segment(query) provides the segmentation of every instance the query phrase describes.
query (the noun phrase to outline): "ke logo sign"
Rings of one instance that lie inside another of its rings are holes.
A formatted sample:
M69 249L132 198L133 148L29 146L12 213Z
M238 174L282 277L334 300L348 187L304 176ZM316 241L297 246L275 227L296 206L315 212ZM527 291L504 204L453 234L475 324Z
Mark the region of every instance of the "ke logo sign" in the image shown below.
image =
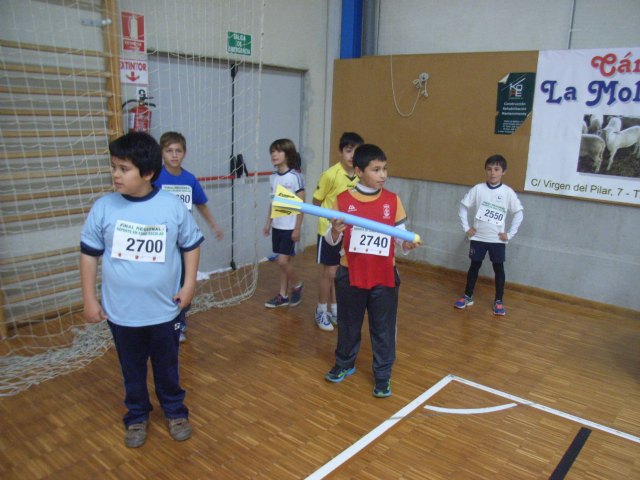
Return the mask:
M145 53L145 48L144 15L131 12L123 11L121 15L122 23L123 52L124 51Z

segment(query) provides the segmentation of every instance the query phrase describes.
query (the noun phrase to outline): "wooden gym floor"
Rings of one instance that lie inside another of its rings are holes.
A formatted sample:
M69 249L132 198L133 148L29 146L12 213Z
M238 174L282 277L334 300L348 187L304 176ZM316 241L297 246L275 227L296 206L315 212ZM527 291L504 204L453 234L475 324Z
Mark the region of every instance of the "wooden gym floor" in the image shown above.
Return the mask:
M51 380L12 397L0 398L0 477L7 479L63 478L68 479L299 479L309 476L342 479L539 479L543 478L640 479L640 314L571 304L558 299L506 288L506 318L491 315L492 283L480 281L472 308L460 312L451 306L463 287L464 275L403 261L399 266L402 281L398 325L398 353L393 376L393 396L384 400L372 397L371 352L368 335L365 331L356 374L339 384L329 384L322 376L332 366L336 334L319 331L312 320L317 294L313 247L295 260L306 287L300 307L269 310L262 303L276 293L277 267L268 262L261 265L258 289L254 297L238 306L205 312L189 317L188 340L181 349L181 372L194 431L192 439L178 444L169 437L155 398L148 440L141 449L126 449L123 444L121 375L113 349L80 371Z

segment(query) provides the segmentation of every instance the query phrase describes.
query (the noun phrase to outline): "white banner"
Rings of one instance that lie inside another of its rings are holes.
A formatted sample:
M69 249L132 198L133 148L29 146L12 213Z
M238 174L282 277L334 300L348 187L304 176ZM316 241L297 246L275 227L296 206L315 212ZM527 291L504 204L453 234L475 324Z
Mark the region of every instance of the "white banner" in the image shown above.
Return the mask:
M543 51L539 53L525 190L608 201L640 205L640 48L617 49Z

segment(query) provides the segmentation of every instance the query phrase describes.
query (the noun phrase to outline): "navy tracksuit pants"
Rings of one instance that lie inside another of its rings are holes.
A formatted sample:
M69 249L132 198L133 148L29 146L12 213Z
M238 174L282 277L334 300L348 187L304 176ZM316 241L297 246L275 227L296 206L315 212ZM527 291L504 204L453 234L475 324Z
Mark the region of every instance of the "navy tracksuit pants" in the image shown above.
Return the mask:
M150 402L147 384L147 365L150 358L156 393L166 418L188 418L188 409L184 404L185 392L179 385L179 367L178 360L180 325L179 317L169 322L143 327L124 327L108 322L115 344L123 376L125 391L125 404L128 410L123 419L126 426L147 421L153 408Z

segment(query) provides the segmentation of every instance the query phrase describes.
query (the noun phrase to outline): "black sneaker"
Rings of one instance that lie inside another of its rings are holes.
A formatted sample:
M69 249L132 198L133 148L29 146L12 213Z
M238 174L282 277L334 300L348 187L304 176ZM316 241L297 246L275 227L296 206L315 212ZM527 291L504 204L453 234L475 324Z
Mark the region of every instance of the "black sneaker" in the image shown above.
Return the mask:
M333 383L338 383L343 381L346 377L354 374L356 370L356 367L347 368L343 368L336 365L325 375L325 379Z
M390 379L376 379L376 383L372 393L374 397L379 398L384 398L388 397L392 395L390 383Z
M264 304L266 308L276 308L285 306L289 305L289 298L287 297L283 297L282 295L278 294L277 296L271 299Z
M299 283L301 284L297 287L292 288L291 296L289 306L295 306L299 305L301 301L302 293L304 287L303 283Z

